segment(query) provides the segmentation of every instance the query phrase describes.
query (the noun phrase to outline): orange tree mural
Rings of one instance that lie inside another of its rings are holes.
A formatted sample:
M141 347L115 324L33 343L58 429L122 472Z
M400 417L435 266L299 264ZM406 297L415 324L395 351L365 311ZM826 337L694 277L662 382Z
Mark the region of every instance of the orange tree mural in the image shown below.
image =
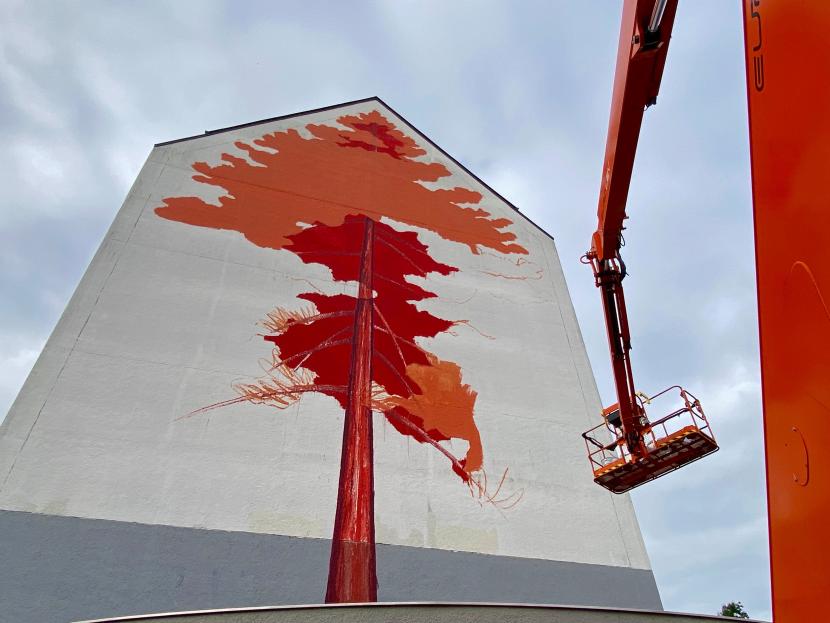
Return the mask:
M256 246L291 251L305 263L327 266L334 281L357 283L356 295L312 293L298 295L308 306L295 310L279 308L268 314L265 339L273 344L272 361L266 378L237 386L238 397L201 410L247 401L284 408L310 391L334 397L345 411L339 487L326 598L328 602L377 600L375 552L372 412L382 413L398 432L434 447L449 460L452 470L472 489L484 495L486 487L476 475L482 467L483 450L473 411L477 393L462 382L460 366L429 353L415 340L433 337L456 324L418 309L414 303L435 296L407 277L426 278L431 274L449 275L459 269L434 260L415 232L397 230L381 218L433 231L447 240L464 244L476 255L485 247L506 255L527 253L506 228L512 222L475 207L482 195L466 188L430 189L423 184L451 175L443 165L416 159L427 153L377 111L338 118L340 126L308 125L309 139L294 130L269 134L250 143L235 143L249 159L223 153L221 165L194 163L194 180L224 189L217 206L196 197L168 197L155 213L164 218L199 226L237 231ZM439 442L459 438L470 444L465 457L457 458ZM495 502L498 491L485 499Z

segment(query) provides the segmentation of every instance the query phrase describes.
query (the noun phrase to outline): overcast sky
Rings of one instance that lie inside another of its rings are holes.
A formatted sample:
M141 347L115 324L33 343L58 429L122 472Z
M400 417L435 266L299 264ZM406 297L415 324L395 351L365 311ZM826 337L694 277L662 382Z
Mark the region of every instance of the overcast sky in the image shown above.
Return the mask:
M596 225L596 207L620 19L621 0L462 2L389 0L382 2L42 2L0 0L0 132L6 148L0 151L0 417L6 413L154 143L221 127L377 95L554 236L604 402L614 402L600 302L589 269L578 262ZM719 453L635 491L633 499L666 609L714 614L725 601L741 600L753 617L770 619L768 565L750 185L740 3L721 0L681 1L658 105L647 112L629 202L626 259L630 274L626 284L633 338L635 380L647 394L679 382L700 397L723 449Z

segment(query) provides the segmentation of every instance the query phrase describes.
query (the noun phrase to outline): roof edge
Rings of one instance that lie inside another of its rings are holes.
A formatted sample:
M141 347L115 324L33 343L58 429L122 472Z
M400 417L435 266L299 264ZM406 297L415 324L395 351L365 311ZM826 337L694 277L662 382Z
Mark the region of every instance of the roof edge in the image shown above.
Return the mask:
M153 147L159 147L249 127L336 109L374 101L382 105L404 122L420 137L484 187L491 193L510 207L535 228L551 240L555 240L554 236L548 232L522 212L519 208L497 191L422 132L404 116L377 95L327 106L259 120L212 130L207 130L202 134L156 143Z
M225 132L263 124L326 111L347 106L364 103L372 101L376 101L388 107L379 97L375 96L359 99L322 107L301 111L294 113L262 119L251 122L229 126L213 130L205 130L203 134L199 134L157 143L154 144L154 147L164 146Z

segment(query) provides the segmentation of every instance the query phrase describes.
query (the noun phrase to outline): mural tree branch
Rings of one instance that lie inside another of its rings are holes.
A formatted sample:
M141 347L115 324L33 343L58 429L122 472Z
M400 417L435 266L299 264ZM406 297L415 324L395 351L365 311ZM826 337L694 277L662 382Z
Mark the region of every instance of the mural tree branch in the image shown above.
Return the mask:
M239 397L203 409L246 401L284 408L310 391L333 397L345 411L339 485L326 601L376 601L372 412L382 413L398 432L439 450L470 489L483 487L473 475L483 467L483 447L474 419L476 392L463 383L459 365L441 360L418 343L450 329L454 323L417 308L416 302L436 296L410 279L427 280L431 274L449 275L459 269L434 260L414 231L400 231L380 219L385 217L402 224L431 230L445 239L466 245L475 254L482 246L503 253L526 254L511 232L503 231L511 221L492 217L483 209L464 206L479 203L481 195L465 188L430 189L423 184L450 175L444 165L416 160L426 153L378 112L338 118L339 127L309 124L310 139L293 130L266 135L250 144L235 144L248 158L223 153L221 165L194 164L197 181L225 189L216 206L196 197L169 198L155 212L165 218L199 226L238 231L257 246L291 251L305 263L326 266L335 282L356 283L355 295L309 292L298 296L311 306L294 312L280 307L268 315L265 339L274 345L268 378L237 386ZM461 438L470 444L465 457L458 458L439 442Z

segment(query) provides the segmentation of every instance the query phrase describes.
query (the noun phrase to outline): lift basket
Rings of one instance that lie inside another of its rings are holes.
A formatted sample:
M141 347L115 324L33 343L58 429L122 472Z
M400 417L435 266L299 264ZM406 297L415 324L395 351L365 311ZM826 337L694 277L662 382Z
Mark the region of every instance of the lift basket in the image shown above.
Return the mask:
M679 386L673 386L649 398L637 395L642 407L673 389L678 389L684 405L658 420L647 425L643 437L648 453L645 457L638 459L629 453L620 426L618 405L603 409L603 423L583 433L595 482L613 493L623 493L716 451L718 446L699 401L692 395Z

